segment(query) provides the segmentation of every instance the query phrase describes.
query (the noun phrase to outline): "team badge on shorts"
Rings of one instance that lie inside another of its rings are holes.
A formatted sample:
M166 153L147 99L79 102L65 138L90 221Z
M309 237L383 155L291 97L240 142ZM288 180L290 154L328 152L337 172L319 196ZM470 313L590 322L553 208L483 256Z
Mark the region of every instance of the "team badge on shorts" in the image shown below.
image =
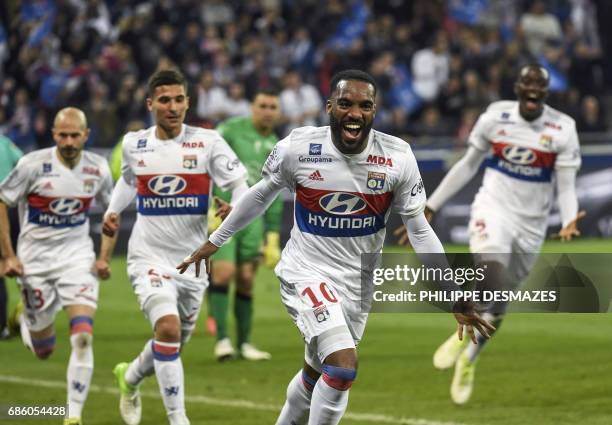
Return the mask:
M183 158L183 168L190 169L195 169L197 166L197 156L195 155L184 155Z
M327 320L330 316L329 311L328 311L326 306L325 305L321 305L313 310L313 313L318 323L321 323Z
M371 190L382 190L384 187L386 177L386 173L372 172L368 172L367 187Z
M83 181L83 191L88 194L89 194L93 193L95 185L95 180L93 179L87 179Z

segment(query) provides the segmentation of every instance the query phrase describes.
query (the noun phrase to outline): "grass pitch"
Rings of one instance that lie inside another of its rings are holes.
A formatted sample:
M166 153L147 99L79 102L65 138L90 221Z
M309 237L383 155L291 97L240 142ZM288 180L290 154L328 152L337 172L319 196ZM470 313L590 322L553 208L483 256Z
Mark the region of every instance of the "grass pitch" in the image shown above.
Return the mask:
M359 352L360 364L357 381L351 390L348 412L342 424L470 425L567 424L612 425L612 410L610 402L612 367L612 314L511 314L479 360L474 394L468 406L457 407L450 401L449 392L452 371L437 372L430 363L433 351L454 329L453 317L443 314L372 314ZM299 333L287 315L279 299L278 284L271 271L261 268L257 278L254 343L273 354L272 361L260 363L237 361L219 364L212 357L214 339L203 332L205 312L199 318L199 329L183 352L186 380L187 408L192 424L273 424L284 400L287 383L301 366L303 347ZM92 388L83 415L85 425L121 424L111 368L118 362L130 360L136 356L152 332L139 309L126 275L124 257L113 261L113 279L101 284L100 303L94 326L95 369ZM52 357L44 363L25 350L18 339L0 342L0 406L28 405L33 406L65 404L65 370L69 353L67 321L61 312L57 320L58 347ZM167 423L154 377L143 383L143 425ZM570 244L547 243L546 252L612 252L612 240L574 242ZM61 424L63 419L21 419L0 417L0 424L22 425ZM11 307L17 301L17 287L9 280ZM448 247L456 252L463 247Z

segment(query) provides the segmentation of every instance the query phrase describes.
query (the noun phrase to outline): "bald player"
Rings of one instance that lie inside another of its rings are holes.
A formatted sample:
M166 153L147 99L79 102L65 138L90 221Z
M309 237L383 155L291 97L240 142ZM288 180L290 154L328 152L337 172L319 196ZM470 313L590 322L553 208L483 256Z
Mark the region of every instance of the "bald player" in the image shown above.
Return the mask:
M82 150L90 133L85 115L81 110L69 107L59 111L55 118L51 134L57 146L32 152L24 156L5 180L0 183L0 248L5 261L4 271L7 276L18 276L25 308L22 320L22 335L24 342L39 359L46 359L53 353L56 343L54 324L56 314L61 308L66 312L70 325L70 343L72 348L67 373L67 400L68 410L64 425L80 425L82 410L89 390L93 369L92 331L98 296L98 278L107 279L110 275L109 261L114 243L113 238L103 237L100 256L96 261L89 229L88 212L94 199L106 208L112 192L112 177L104 157ZM16 255L11 246L7 208L19 206L21 230L19 235Z
M533 267L545 238L548 216L556 189L563 226L558 236L565 242L580 234L576 222L586 214L579 211L575 188L575 177L581 161L578 136L574 119L546 105L550 76L546 69L537 64L529 64L521 68L515 84L516 101L493 102L479 118L469 137L467 152L451 169L427 201L425 214L429 221L440 207L465 186L477 172L485 160L486 169L481 186L472 204L469 228L469 248L477 263L488 268L484 284L485 289L516 289ZM457 404L466 404L472 395L476 362L488 339L479 335L475 345L459 339L452 334L436 351L433 358L434 366L439 369L456 368L451 386L451 398ZM499 329L507 308L508 302L494 302L479 307L483 317Z

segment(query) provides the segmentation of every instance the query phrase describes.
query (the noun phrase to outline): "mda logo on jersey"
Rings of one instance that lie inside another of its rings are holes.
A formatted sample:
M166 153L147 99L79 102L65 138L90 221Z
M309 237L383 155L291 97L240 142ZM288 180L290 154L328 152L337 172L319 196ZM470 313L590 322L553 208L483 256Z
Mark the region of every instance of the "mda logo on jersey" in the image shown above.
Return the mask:
M159 175L154 177L149 180L148 185L149 190L157 195L166 196L174 195L183 192L187 186L185 179L179 176L173 175Z
M319 201L319 204L326 212L337 215L348 215L357 213L365 209L367 205L365 200L358 196L350 193L342 192L335 192L322 196Z
M49 205L49 210L57 215L64 216L68 216L73 215L79 212L83 207L83 203L80 199L74 198L60 198L52 201Z
M309 148L309 155L321 155L322 151L322 144L312 143L310 143Z
M515 164L522 165L527 165L531 164L536 161L537 155L529 148L510 145L503 147L502 153L503 157L508 161Z

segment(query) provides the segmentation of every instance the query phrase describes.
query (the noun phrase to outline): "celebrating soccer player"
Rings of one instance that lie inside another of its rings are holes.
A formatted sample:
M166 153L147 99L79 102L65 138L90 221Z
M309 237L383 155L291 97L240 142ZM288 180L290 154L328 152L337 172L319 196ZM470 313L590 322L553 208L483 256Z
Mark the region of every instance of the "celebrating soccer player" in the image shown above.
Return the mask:
M228 238L262 213L284 186L295 194L295 225L275 271L280 281L281 298L289 314L303 335L305 343L304 366L291 381L287 390L287 399L276 423L285 425L308 423L313 425L338 424L348 404L348 392L357 375L357 346L363 334L368 314L361 307L360 254L370 252L381 252L385 234L385 223L391 211L400 214L410 233L410 240L418 253L443 253L443 248L424 216L425 196L423 191L413 191L421 182L419 170L409 145L402 140L371 129L375 111L376 83L369 74L356 70L348 70L336 74L331 80L331 95L326 104L331 126L298 128L277 144L264 165L263 178L242 197L224 223L211 235L210 239L181 263L177 268L184 273L193 262L199 274L201 261L211 256ZM470 333L476 328L486 335L489 325L471 309L455 315L461 325L466 325Z
M127 425L139 424L141 417L141 404L138 386L145 377L155 373L170 425L189 425L184 403L184 376L180 353L182 345L187 342L196 322L207 282L205 276L179 275L173 266L207 237L207 215L211 178L222 190L232 190L232 201L246 191L246 170L217 131L188 126L183 124L189 104L185 79L178 71L164 70L155 73L149 80L147 106L153 115L155 125L147 129L126 134L122 143L122 174L112 194L111 203L105 215L104 231L111 236L118 230L119 215L137 195L138 209L137 219L132 231L128 248L128 273L141 308L153 328L154 337L146 343L141 353L130 363L119 363L114 370L121 391L120 410L123 419Z
M67 373L68 387L68 414L64 425L80 425L82 409L88 394L94 366L92 343L93 320L98 298L98 278L107 279L110 275L109 263L114 240L109 238L104 239L99 258L96 262L89 230L88 212L94 199L107 207L112 188L111 174L105 158L93 153L82 151L89 134L85 114L79 109L69 107L58 111L51 131L57 147L35 151L24 156L12 172L0 185L0 247L5 260L5 271L8 276L19 276L25 310L22 316L21 335L24 342L40 359L47 359L54 351L56 340L54 322L56 313L63 307L70 321L70 341L72 348ZM6 207L17 205L21 208L21 225L16 256L11 245Z
M526 277L536 260L546 234L548 214L552 204L555 180L563 226L559 234L560 239L566 241L578 236L577 221L584 216L584 212L579 213L575 189L575 176L581 161L575 123L572 118L544 104L548 93L549 75L546 69L535 63L521 67L514 89L519 101L501 101L493 103L480 117L470 135L466 153L451 169L427 202L426 214L428 219L475 175L483 161L490 154L482 185L472 205L469 227L470 235L470 249L479 265L487 265L487 276L483 288L513 290ZM456 365L451 387L451 399L458 404L466 404L472 393L476 361L487 340L479 335L476 344L458 340L454 334L434 353L434 366L439 369L446 369ZM495 302L480 307L484 317L498 328L505 314L508 302Z
M217 342L213 351L218 360L222 360L233 357L235 352L228 336L227 324L228 302L228 287L231 280L235 277L236 285L234 308L237 330L237 345L241 357L248 360L267 360L271 358L271 354L260 350L250 343L253 309L253 286L262 243L265 233L264 260L267 267L274 267L280 258L280 224L282 213L282 200L278 197L265 213L265 220L260 217L238 233L216 253L212 266L209 294L211 311L216 325ZM232 118L220 124L218 130L248 170L248 184L252 186L259 181L260 170L278 140L273 130L280 114L279 98L275 92L265 89L256 93L251 104L251 116ZM215 194L229 202L229 194L216 190Z

